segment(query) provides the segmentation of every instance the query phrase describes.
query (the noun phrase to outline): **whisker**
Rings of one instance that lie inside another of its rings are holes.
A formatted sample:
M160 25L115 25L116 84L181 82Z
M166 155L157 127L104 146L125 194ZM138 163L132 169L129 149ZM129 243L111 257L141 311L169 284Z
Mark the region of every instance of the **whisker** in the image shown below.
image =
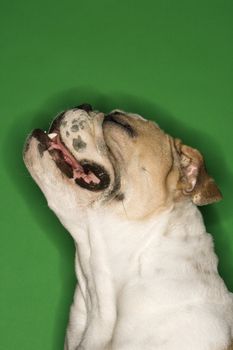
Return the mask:
M126 217L127 217L128 220L129 218L127 214L126 209L124 204L124 200L121 201Z

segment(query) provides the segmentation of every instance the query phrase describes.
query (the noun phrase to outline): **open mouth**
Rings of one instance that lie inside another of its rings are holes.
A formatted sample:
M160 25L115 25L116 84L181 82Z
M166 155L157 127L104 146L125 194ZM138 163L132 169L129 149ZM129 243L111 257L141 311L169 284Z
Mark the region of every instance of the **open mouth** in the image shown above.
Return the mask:
M76 184L83 188L87 189L91 191L100 191L106 189L110 183L110 179L109 175L102 165L84 159L78 162L77 160L62 142L59 132L57 129L48 134L40 129L35 129L31 136L35 137L39 142L38 147L41 154L47 150L51 156L53 160L62 173L71 179L73 178Z

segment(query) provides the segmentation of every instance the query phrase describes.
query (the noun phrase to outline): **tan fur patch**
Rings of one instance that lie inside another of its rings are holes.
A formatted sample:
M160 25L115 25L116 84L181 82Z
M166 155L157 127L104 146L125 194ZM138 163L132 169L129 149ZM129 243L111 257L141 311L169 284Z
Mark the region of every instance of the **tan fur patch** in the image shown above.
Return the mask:
M173 202L179 175L178 169L174 169L174 162L170 142L170 137L166 134L153 122L135 118L124 115L118 115L119 120L122 120L130 125L135 132L135 137L131 137L116 125L109 124L104 128L106 129L105 138L116 160L116 164L120 166L121 177L123 180L121 184L121 190L125 195L124 206L129 218L137 218L144 219L151 215L159 212ZM133 188L130 187L132 182Z

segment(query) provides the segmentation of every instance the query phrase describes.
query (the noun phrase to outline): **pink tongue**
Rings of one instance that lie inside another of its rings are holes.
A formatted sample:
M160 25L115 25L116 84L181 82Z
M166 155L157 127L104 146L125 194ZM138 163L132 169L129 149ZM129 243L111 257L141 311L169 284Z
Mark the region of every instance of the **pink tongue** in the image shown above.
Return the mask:
M64 159L73 169L73 177L74 179L78 179L82 178L85 182L89 184L92 182L96 184L100 184L100 178L96 177L94 173L90 172L87 174L84 173L83 168L61 142L58 134L51 142L49 149L49 150L54 149L60 150L62 152Z

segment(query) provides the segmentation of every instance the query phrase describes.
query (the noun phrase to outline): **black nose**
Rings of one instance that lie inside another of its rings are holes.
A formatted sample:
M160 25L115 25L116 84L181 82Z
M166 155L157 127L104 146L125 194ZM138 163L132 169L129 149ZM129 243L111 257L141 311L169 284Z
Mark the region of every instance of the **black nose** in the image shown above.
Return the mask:
M66 112L62 112L56 116L52 122L49 128L48 133L56 132L56 130L58 130L62 121L63 117L64 119L65 113Z
M78 106L77 106L73 108L81 109L87 112L89 112L93 110L92 106L89 104L85 103L83 104L82 104Z

